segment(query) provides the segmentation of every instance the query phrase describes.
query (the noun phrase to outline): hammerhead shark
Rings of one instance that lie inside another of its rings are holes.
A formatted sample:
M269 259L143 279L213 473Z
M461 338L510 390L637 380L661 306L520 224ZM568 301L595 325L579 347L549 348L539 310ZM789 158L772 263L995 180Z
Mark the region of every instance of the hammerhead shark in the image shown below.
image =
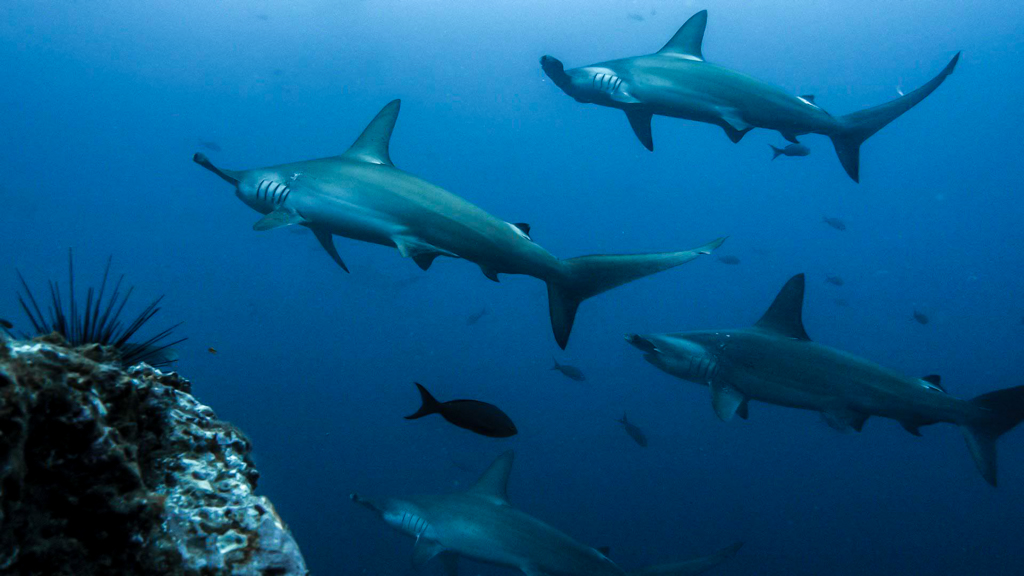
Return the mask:
M582 103L591 103L623 110L635 134L647 149L653 151L651 116L658 115L686 119L720 126L735 144L754 127L776 130L793 143L798 143L797 136L810 133L821 134L831 138L840 161L849 176L859 183L859 148L865 140L917 104L934 91L953 70L959 58L958 52L938 75L921 87L888 103L840 117L833 116L818 106L813 95L796 96L748 76L705 61L702 52L702 44L707 22L707 11L703 10L691 17L657 53L608 61L566 71L562 63L552 56L543 56L540 61L544 71L562 91Z
M510 450L498 457L471 488L462 493L401 498L368 499L355 494L350 495L351 500L378 513L387 524L402 533L414 538L413 565L419 568L436 556L442 561L447 576L457 576L457 559L461 556L482 562L515 569L528 576L627 576L626 572L607 557L606 553L580 543L550 525L511 506L507 494L507 485L515 454ZM627 574L631 576L691 576L707 571L736 554L743 543L736 543L711 555L673 564L653 566Z
M626 283L688 262L721 246L725 237L691 250L650 254L624 255L595 255L559 260L531 239L529 225L502 221L452 193L396 168L389 157L389 143L401 105L396 99L385 106L346 152L338 156L240 171L217 168L203 153L196 153L192 159L235 187L237 198L264 216L253 225L256 232L292 225L308 227L333 260L347 273L348 269L334 246L333 235L396 248L402 256L411 258L422 270L427 270L438 256L461 258L477 264L488 279L498 282L498 274L530 275L547 283L550 317L557 344L565 349L580 302Z
M945 422L960 426L978 470L991 486L997 483L996 440L1024 420L1024 385L990 392L969 400L960 400L946 393L939 376L909 377L852 354L812 342L804 329L802 315L805 281L802 273L790 279L758 322L751 328L660 334L627 334L625 340L644 352L647 361L670 375L710 387L713 408L720 419L727 422L736 414L746 420L750 400L820 412L829 425L841 431L860 431L871 415L896 420L910 433L918 437L922 426Z

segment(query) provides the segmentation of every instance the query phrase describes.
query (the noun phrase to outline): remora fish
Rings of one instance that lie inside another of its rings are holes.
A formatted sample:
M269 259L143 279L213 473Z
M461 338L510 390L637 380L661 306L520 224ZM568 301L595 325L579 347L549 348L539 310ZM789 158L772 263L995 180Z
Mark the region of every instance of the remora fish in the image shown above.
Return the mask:
M988 483L996 485L996 440L1024 420L1024 386L995 391L964 401L946 394L938 376L908 377L855 355L812 342L801 323L805 280L801 273L788 281L765 314L752 328L649 335L628 334L625 339L645 353L645 360L671 375L710 387L713 408L720 419L727 422L735 414L746 419L751 399L783 406L819 411L830 425L838 429L860 431L870 415L896 420L910 433L920 436L919 427L944 422L960 426L979 471Z
M624 412L622 419L615 421L621 424L626 432L636 443L642 447L648 447L648 441L645 435L641 429L633 423L628 421L628 418L626 412Z
M586 377L580 369L574 366L562 364L558 363L556 359L552 357L554 364L550 370L554 370L558 371L570 379L576 381L585 381Z
M631 281L686 263L722 245L724 237L692 250L652 254L624 255L596 255L559 260L530 239L527 226L503 222L454 194L395 168L388 153L389 141L401 106L397 99L385 106L348 150L339 156L241 171L216 168L204 154L196 153L193 160L234 186L237 198L265 216L253 226L258 232L295 224L308 226L334 261L348 271L333 243L333 235L397 248L402 255L411 258L422 270L427 270L438 256L462 258L477 264L487 278L498 282L498 274L524 274L543 280L548 285L549 311L554 334L560 347L566 347L578 307L584 300Z
M809 133L821 134L831 138L841 163L853 181L859 181L859 148L864 141L928 96L952 73L959 58L958 52L938 75L918 89L885 104L836 118L816 105L812 95L796 96L749 76L703 61L702 44L707 22L707 11L703 10L691 17L658 53L609 61L566 71L562 63L552 56L542 56L541 64L545 72L559 88L579 102L590 103L623 110L635 134L646 148L653 151L651 120L654 114L719 125L734 143L755 127L779 131L789 142L798 143L795 137Z
M773 155L772 159L773 161L780 156L801 157L808 156L810 153L810 149L806 146L802 144L790 144L782 148L775 147L774 145L768 144L773 151Z
M475 400L455 400L444 402L438 402L420 383L415 383L421 395L422 405L416 413L405 417L410 420L419 418L436 413L452 424L484 436L499 438L509 437L518 433L517 428L511 419L497 407L491 404Z
M415 539L412 562L416 568L437 556L443 563L446 576L457 576L457 561L459 556L486 563L515 569L527 576L627 576L626 572L597 550L578 542L559 530L511 506L507 494L507 485L514 457L512 450L499 456L468 491L461 493L400 498L368 499L353 493L349 499L379 514L389 526ZM704 572L736 554L742 543L737 543L711 555L676 564L654 566L627 574L631 576L691 576Z

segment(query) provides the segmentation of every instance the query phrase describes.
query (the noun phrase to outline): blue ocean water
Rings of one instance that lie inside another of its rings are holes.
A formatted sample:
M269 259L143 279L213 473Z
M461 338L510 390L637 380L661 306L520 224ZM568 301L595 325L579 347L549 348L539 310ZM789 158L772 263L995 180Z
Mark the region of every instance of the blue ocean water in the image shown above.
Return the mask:
M393 495L458 491L506 448L518 452L510 490L514 504L594 546L611 546L614 560L626 569L704 554L741 539L747 546L715 574L1019 574L1023 557L1018 540L1024 528L1024 437L1018 430L1001 441L1000 486L994 490L978 476L956 427L938 424L916 439L891 421L872 419L861 434L839 435L812 413L754 404L749 421L720 423L705 389L658 372L621 335L753 324L791 274L808 273L805 323L812 338L913 375L941 374L949 392L963 398L1021 383L1024 206L1019 200L1023 146L1019 136L1024 8L1019 2L851 3L610 1L176 1L10 1L0 4L0 138L4 179L0 180L0 316L18 323L16 266L35 284L64 276L70 246L82 277L99 277L108 254L136 287L138 301L166 293L161 322L186 321L177 369L194 382L196 395L253 437L263 490L277 504L316 574L410 575L411 543L347 500L349 492ZM395 97L404 101L390 151L397 166L458 194L502 219L532 224L532 238L560 257L685 249L728 234L720 253L741 259L735 267L707 258L615 290L583 304L567 351L552 341L543 282L522 276L491 283L472 264L441 258L426 274L392 249L337 239L351 275L334 265L308 232L250 230L258 215L235 199L230 188L190 161L197 149L227 168L248 168L344 152L380 107ZM769 162L778 133L756 130L735 146L715 126L655 118L656 154L640 147L620 112L573 102L544 77L537 58L550 53L572 66L657 50L690 15L709 9L704 57L815 100L838 115L884 102L931 79L959 49L965 51L956 72L932 96L863 145L859 186L845 176L826 137L805 136L812 155ZM451 427L438 417L404 421L419 405L414 379L443 399L475 398L501 405L521 430L512 440L493 440ZM625 411L650 437L650 448L638 449L614 421ZM577 384L549 370L552 355L583 369L589 381ZM822 216L843 218L845 233L824 225ZM466 562L465 574L505 573ZM844 277L842 288L824 282L826 273ZM465 318L484 308L490 312L471 326ZM926 326L912 320L915 309L930 316Z

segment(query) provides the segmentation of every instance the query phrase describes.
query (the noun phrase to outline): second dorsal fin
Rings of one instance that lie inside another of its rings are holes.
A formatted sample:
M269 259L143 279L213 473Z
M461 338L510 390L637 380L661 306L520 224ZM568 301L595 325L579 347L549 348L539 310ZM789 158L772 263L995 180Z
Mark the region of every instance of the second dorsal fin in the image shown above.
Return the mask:
M802 323L802 308L805 286L805 275L801 273L791 278L783 287L769 308L755 325L756 328L777 333L792 338L800 340L810 340Z
M514 454L513 450L508 450L498 457L467 492L490 500L497 504L508 504L507 487L509 477L514 459Z
M703 10L690 17L658 53L675 55L684 57L694 60L703 61L702 48L702 43L707 23L707 11Z
M397 99L387 104L366 127L359 137L341 157L347 159L389 166L393 166L389 153L389 143L399 113L401 101Z

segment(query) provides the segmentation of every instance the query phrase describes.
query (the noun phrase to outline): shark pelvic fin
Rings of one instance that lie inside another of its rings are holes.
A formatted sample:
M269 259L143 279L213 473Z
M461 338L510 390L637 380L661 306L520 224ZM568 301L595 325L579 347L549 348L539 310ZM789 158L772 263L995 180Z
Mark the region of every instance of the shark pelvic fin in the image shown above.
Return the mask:
M333 235L326 229L319 227L311 227L312 230L317 240L330 256L345 272L349 272L349 270L341 258L336 249L333 239Z
M941 383L941 377L938 375L929 375L922 378L923 381L929 384L943 392L947 392Z
M306 223L305 219L295 211L281 208L271 212L256 222L253 226L253 230L258 231L265 231L285 226Z
M422 538L417 538L416 542L413 549L412 563L415 568L420 568L433 558L445 550L439 543Z
M801 273L791 278L784 286L775 299L770 307L755 325L759 329L772 332L795 339L809 341L810 339L805 330L802 321L802 309L805 286L805 275Z
M485 267L481 265L481 270L484 275L490 280L494 282L501 282L496 271L490 268Z
M664 47L659 50L657 54L664 54L680 56L693 60L703 61L702 48L702 43L707 23L707 10L702 10L688 19Z
M918 437L922 436L919 428L919 424L915 422L904 421L900 421L901 426L908 432L913 435Z
M650 151L654 150L651 124L652 118L652 112L642 109L627 109L625 112L630 125L637 137L646 149Z
M742 118L741 112L737 108L722 107L718 107L718 111L721 119L724 125L728 126L737 132L741 132L744 133L752 128L752 126Z
M728 422L746 402L744 395L737 389L729 385L712 382L710 386L712 394L712 400L713 408L717 416L724 422Z
M822 417L827 424L832 428L840 432L847 433L851 431L861 432L865 423L869 416L846 407L835 407L837 408L826 410L821 412Z
M416 237L403 235L395 235L392 240L402 256L410 258L424 271L428 270L434 259L438 256L443 255L457 258L457 255L448 251L436 247Z
M507 486L509 477L514 459L514 454L513 450L508 450L498 457L481 476L473 486L468 489L467 493L483 497L498 505L508 505Z
M751 130L753 129L753 125L739 131L727 123L723 122L721 125L727 136L733 143L739 143L744 136Z
M396 99L386 105L367 126L359 137L341 157L346 159L394 167L389 155L389 142L399 113L401 101Z

